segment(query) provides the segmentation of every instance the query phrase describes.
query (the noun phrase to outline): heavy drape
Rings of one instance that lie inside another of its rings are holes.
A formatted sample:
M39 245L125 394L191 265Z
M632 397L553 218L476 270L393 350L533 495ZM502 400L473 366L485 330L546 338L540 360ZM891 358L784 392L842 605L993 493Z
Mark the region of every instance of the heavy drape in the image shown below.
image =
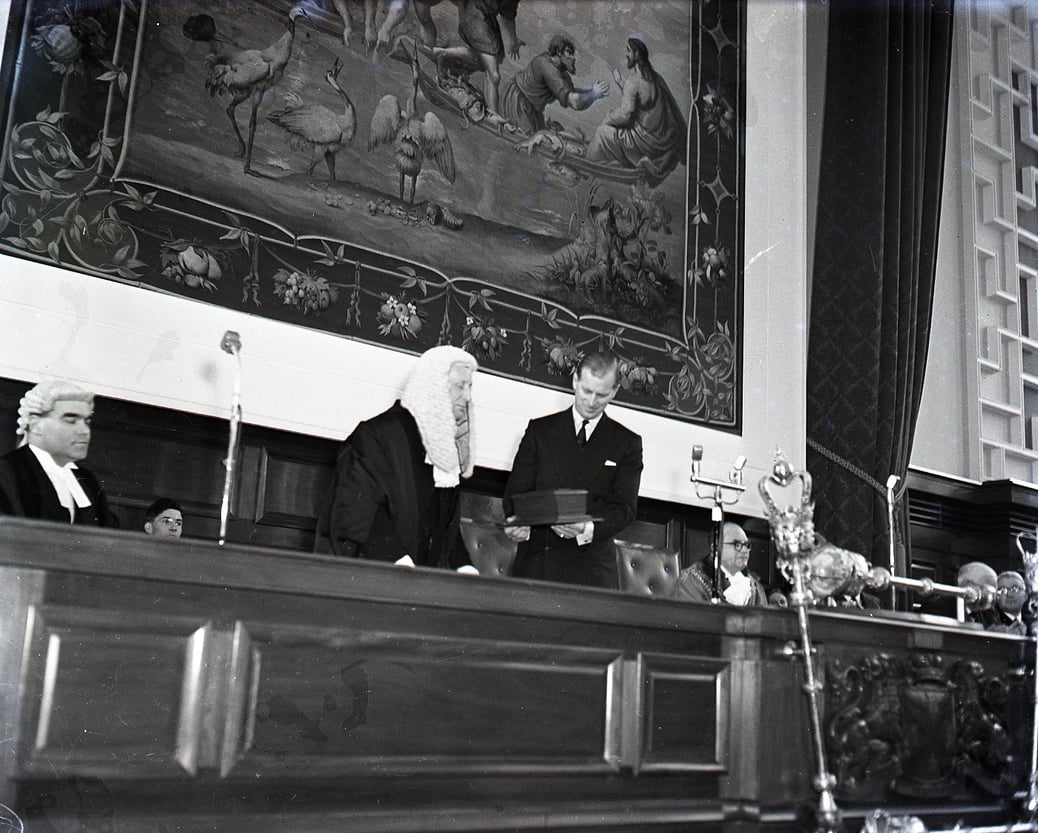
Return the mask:
M885 485L890 474L898 475L903 490L922 389L933 300L953 32L952 0L841 0L830 5L826 96L820 166L817 227L810 318L807 385L808 468L815 480L816 529L834 543L865 554L873 563L886 564L888 549ZM897 570L904 574L904 550Z

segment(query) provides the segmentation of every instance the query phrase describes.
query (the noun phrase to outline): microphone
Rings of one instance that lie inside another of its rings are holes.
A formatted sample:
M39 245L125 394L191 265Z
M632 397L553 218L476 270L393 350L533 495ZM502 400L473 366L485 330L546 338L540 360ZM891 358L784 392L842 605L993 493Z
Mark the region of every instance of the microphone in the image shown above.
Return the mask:
M219 346L223 351L236 356L241 349L241 340L239 334L235 331L228 330L224 334Z
M743 481L743 470L747 461L746 455L739 454L733 462L729 478L730 482L737 485L742 485Z
M892 474L887 477L885 487L886 491L888 548L888 568L892 576L897 574L897 526L895 488L900 479L898 475ZM889 599L892 611L896 606L896 594L892 588Z
M227 455L224 462L225 474L220 517L220 528L218 544L223 545L226 539L235 469L236 457L238 449L239 428L242 416L240 401L241 371L241 340L238 332L227 330L220 343L221 349L236 358L236 369L231 409Z
M692 450L692 478L698 478L703 454L703 446L699 445L693 445Z

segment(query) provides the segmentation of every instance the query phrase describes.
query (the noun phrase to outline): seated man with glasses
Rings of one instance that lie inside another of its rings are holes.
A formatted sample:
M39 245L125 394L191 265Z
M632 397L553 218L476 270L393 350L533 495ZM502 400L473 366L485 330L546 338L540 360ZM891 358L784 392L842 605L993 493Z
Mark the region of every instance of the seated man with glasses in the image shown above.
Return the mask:
M995 611L994 622L988 626L987 630L1024 635L1028 634L1028 624L1025 620L1025 605L1028 600L1028 594L1023 577L1017 571L1004 571L997 576L996 594L994 607Z
M767 598L761 582L746 570L751 546L743 529L737 523L725 522L722 531L721 574L719 580L715 581L713 564L710 554L680 573L673 598L687 601L710 602L716 590L725 603L737 606L767 605Z
M183 530L183 515L181 507L176 501L169 498L159 497L149 506L145 514L144 530L146 534L158 537L180 538Z

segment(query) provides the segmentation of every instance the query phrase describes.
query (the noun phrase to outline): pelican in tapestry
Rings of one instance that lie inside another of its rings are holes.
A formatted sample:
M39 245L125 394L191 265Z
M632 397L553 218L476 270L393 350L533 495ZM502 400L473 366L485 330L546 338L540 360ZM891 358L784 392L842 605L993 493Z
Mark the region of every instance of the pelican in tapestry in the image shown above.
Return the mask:
M268 115L268 120L287 131L293 148L297 150L310 150L311 157L307 170L307 175L312 175L320 155L324 155L331 181L335 180L335 161L337 152L352 141L356 127L356 111L350 97L337 81L342 67L341 61L336 59L334 65L324 76L325 80L343 100L343 112L335 112L322 105L305 104L295 93L286 95L286 109Z
M296 3L289 12L285 33L267 48L242 50L229 53L211 53L206 57L207 73L205 84L211 95L229 94L233 97L226 110L238 142L238 156L244 156L244 173L253 174L251 164L258 109L267 91L278 84L291 57L298 17L310 18L302 3ZM243 138L236 119L236 108L246 100L250 99L251 111L247 144Z
M382 96L371 119L368 146L369 151L381 145L395 144L394 162L399 172L399 196L403 201L407 177L411 178L408 205L413 206L417 179L426 158L430 159L449 182L455 182L455 163L450 139L440 119L433 112L427 112L422 119L417 116L417 101L419 85L418 53L416 49L411 62L413 77L412 90L403 109L394 95Z

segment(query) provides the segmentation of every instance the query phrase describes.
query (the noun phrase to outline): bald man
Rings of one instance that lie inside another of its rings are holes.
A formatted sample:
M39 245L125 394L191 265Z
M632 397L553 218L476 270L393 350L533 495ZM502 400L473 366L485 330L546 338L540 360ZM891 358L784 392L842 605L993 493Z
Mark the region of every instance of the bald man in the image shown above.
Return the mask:
M711 602L716 587L724 603L735 606L767 605L767 598L763 587L758 579L746 571L751 547L745 532L737 523L725 522L722 529L721 574L719 581L715 582L713 561L710 554L680 573L673 597L684 601Z
M965 615L966 621L978 624L986 628L995 624L997 620L992 602L995 595L998 577L996 571L986 563L975 561L964 564L959 570L957 576L957 584L961 587L975 587L983 593L982 598L975 603L965 602Z

